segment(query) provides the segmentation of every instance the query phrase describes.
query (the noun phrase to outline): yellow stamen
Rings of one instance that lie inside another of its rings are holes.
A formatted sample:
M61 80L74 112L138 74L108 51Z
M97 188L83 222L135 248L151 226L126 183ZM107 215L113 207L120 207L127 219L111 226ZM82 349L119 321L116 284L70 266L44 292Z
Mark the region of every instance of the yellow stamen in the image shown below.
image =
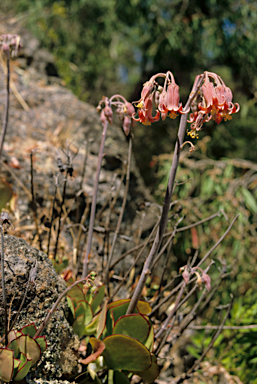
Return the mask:
M193 139L199 139L199 134L194 130L188 131L187 129L187 135L191 137Z
M168 116L172 119L175 119L178 115L176 112L172 111L171 111Z
M138 108L142 108L144 105L143 101L139 102L136 106Z
M151 124L152 123L148 121L150 120L146 120L143 122L141 123L146 126L150 126Z

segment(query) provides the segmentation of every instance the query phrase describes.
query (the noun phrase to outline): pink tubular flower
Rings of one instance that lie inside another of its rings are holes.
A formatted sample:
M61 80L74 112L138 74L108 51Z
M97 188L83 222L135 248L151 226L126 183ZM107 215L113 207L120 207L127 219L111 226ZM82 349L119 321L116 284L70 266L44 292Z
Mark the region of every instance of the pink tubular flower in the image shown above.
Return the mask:
M202 281L205 286L208 292L209 290L210 292L211 286L211 279L209 275L204 272L202 274Z
M154 85L153 81L146 81L148 82L144 83L143 88L141 93L141 97L139 101L138 101L136 106L139 108L143 108L145 104L145 100L149 97L154 87Z
M124 132L126 136L128 136L134 124L133 116L135 112L134 106L130 103L121 95L115 94L111 98L103 97L97 106L97 110L100 114L100 120L104 125L108 121L111 125L113 122L113 106L116 110L116 113L119 119L122 123L122 127Z
M152 94L146 98L144 104L138 112L138 118L133 117L135 121L139 121L145 125L151 125L151 123L158 121L160 117L160 113L161 112L157 111L155 116L152 116L153 102L153 96Z
M218 125L224 118L224 121L230 120L232 118L231 114L239 112L240 107L238 103L233 104L232 99L233 97L231 89L225 85L224 81L216 74L211 72L204 72L204 82L200 88L199 93L200 98L201 96L201 101L195 100L192 104L191 108L193 113L190 114L190 119L187 121L191 123L191 130L187 133L193 138L198 138L197 131L201 130L203 123L211 120L212 118Z
M213 73L205 72L205 78L204 83L202 86L203 100L198 106L199 110L207 114L211 114L212 117L218 125L222 120L229 120L232 118L230 115L239 111L239 103L233 104L232 101L233 96L232 92L229 87L226 87L223 81L220 77ZM209 76L212 80L210 81Z
M10 57L14 58L18 56L19 51L22 46L22 45L20 42L20 37L19 35L15 35L7 34L8 35L4 35L0 36L0 45L1 49L7 58L11 58Z
M123 129L126 136L128 136L130 132L132 126L133 127L134 125L133 115L135 112L135 110L132 104L127 102L125 102L124 109L125 115L123 119Z
M184 271L182 274L182 276L186 284L190 283L189 282L190 277L190 273L188 271L186 267Z
M159 97L159 103L158 108L161 113L161 117L163 121L166 119L168 113L168 109L167 111L165 104L166 96L166 92L167 91L163 90Z
M161 115L162 121L168 116L173 119L179 114L187 113L189 111L183 111L182 103L180 102L179 91L179 86L175 82L172 72L168 71L167 73L159 73L151 77L151 79L145 83L142 91L140 100L137 102L136 107L139 108L138 114L138 118L133 117L135 121L139 121L144 124L148 125L159 120ZM164 78L165 80L163 86L158 84L156 80L158 78ZM155 116L152 116L153 104L158 108Z
M112 108L110 106L106 106L103 110L105 116L110 124L112 125L113 121L113 115Z
M182 113L180 114L186 113L183 110L182 103L179 102L180 99L179 94L179 86L178 86L175 82L175 81L168 85L167 90L167 92L163 91L164 93L162 99L160 95L160 98L159 109L161 113L167 114L169 111L169 117L173 119L177 117L177 113Z

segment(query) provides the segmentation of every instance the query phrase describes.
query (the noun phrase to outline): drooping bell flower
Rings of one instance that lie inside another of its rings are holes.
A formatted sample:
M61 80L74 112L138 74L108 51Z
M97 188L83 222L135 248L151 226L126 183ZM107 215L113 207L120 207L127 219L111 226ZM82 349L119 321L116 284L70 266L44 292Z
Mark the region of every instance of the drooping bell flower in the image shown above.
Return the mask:
M147 125L151 125L151 123L153 123L159 120L160 116L160 112L158 111L157 111L155 116L152 116L153 102L153 96L152 94L146 98L144 104L138 112L138 118L133 117L135 121L140 121L142 124Z
M139 108L144 108L146 99L149 97L154 87L154 83L151 81L146 81L148 82L144 83L143 88L141 92L141 97L139 101L137 102L136 106Z
M168 85L166 93L164 90L160 96L159 110L162 114L162 119L164 120L167 115L167 113L169 117L173 119L177 117L178 113L183 114L183 113L187 113L189 111L183 111L182 103L180 101L179 90L179 86L174 82L176 81L173 81Z
M13 58L17 57L20 49L22 46L21 42L20 41L20 37L19 35L15 35L7 34L8 35L4 35L0 36L0 47L5 56L8 58L12 57Z
M123 120L123 130L126 136L128 136L132 126L133 128L134 124L133 116L135 112L135 110L132 104L128 102L126 102L124 106L124 110L125 114Z
M228 86L227 88L223 80L219 76L214 73L205 72L205 76L204 83L202 86L203 99L201 103L197 104L200 111L206 114L210 114L213 120L218 124L224 119L225 121L232 119L231 114L238 112L240 108L238 103L233 104L232 99L233 97L232 92Z
M106 106L103 110L104 114L106 117L109 123L112 125L113 121L113 112L111 107L110 106Z

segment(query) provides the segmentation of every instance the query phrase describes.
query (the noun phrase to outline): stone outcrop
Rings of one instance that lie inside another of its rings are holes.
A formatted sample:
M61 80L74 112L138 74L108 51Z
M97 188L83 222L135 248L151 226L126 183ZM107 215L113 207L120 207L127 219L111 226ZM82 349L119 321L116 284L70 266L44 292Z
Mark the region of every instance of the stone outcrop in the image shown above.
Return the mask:
M46 254L28 245L23 239L19 239L13 236L5 235L4 238L5 278L7 303L12 322L19 308L28 284L28 288L24 303L16 323L13 329L19 329L33 322L38 329L60 294L66 289L66 285L64 281L55 271ZM78 366L78 360L76 352L79 346L79 341L66 319L68 312L68 306L65 297L61 302L50 321L43 332L47 340L47 349L43 354L35 372L31 373L31 377L41 378L39 377L57 378L63 376L65 377L77 372ZM0 337L4 332L4 317L2 295L2 288L0 288ZM35 284L29 281L29 275L31 268L34 268L37 260L37 271L35 280ZM2 276L0 270L0 281L2 281Z

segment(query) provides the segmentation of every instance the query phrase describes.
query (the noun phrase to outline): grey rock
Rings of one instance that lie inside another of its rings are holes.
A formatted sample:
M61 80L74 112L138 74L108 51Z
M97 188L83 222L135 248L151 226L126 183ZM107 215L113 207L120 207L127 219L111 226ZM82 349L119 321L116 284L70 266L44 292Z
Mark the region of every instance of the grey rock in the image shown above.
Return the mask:
M37 328L40 326L58 297L66 288L66 284L62 278L56 273L51 263L44 253L30 246L23 240L13 236L5 235L4 240L5 278L8 309L11 315L11 324L17 312L24 295L27 283L29 287L24 304L14 327L17 330L33 322ZM78 367L77 350L79 346L79 341L66 319L68 308L65 297L61 302L42 334L45 335L48 345L47 349L43 354L35 371L31 374L31 378L35 377L40 378L57 379L62 376L69 375L77 372ZM4 319L2 295L2 287L0 291L0 335L4 334ZM35 265L37 260L37 272L35 280L35 285L32 283L28 283L30 271ZM0 279L2 282L2 276L0 271Z

